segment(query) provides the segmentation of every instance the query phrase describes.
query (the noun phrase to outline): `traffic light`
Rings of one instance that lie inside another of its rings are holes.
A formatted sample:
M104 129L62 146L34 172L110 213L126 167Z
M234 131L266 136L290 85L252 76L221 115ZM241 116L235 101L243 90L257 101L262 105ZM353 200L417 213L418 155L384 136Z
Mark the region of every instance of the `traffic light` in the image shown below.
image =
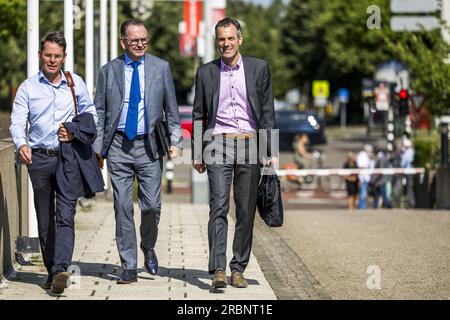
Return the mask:
M409 95L408 90L404 89L401 89L399 93L399 112L401 116L405 116L409 114Z

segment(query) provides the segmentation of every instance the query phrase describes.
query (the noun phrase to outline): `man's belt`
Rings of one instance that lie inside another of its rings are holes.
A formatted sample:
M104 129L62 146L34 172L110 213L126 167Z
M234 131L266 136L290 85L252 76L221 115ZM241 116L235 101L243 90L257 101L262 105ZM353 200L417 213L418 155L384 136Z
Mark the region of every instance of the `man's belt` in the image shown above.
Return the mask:
M57 156L59 152L59 149L53 149L39 148L35 148L31 150L33 151L31 152L37 152L45 154L48 156Z
M147 134L140 134L142 135L137 135L134 140L144 140ZM120 136L125 136L125 133L122 131L118 131L117 129L116 134L118 134Z
M239 140L240 139L250 139L256 136L255 135L254 133L223 133L222 135L224 138L235 139Z

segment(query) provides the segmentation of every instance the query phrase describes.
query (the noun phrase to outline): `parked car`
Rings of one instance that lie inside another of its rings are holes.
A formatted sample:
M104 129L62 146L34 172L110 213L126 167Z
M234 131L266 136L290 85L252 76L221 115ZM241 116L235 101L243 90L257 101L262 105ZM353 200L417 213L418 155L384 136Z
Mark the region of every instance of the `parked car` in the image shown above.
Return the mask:
M193 124L192 115L192 111L193 107L191 106L179 106L179 110L181 125L182 130L183 138L184 139L190 139L192 136Z
M325 144L326 142L326 138L324 134L324 126L316 113L312 111L286 110L276 111L276 127L279 131L280 150L293 150L293 142L296 136L305 133L309 136L310 145Z

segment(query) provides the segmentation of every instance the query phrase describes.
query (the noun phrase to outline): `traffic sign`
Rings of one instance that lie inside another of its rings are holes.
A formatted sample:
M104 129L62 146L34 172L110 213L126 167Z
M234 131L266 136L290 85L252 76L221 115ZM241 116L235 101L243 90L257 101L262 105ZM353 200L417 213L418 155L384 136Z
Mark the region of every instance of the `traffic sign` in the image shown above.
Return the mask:
M390 21L391 29L396 32L407 31L421 31L423 27L423 30L429 31L435 29L440 28L439 19L433 16L393 16Z
M348 103L349 101L349 96L350 94L348 89L344 88L340 88L338 91L337 95L339 100L339 102L344 103Z
M286 93L286 99L288 103L293 104L298 104L300 103L301 93L300 95L300 90L295 88L290 90Z
M392 0L390 3L391 12L394 13L432 13L436 12L440 10L438 0Z
M375 89L375 105L377 110L380 111L388 111L389 109L390 98L389 87L386 87L384 83L382 83L377 87Z
M425 96L421 94L412 94L411 97L411 104L413 108L417 110L421 108L424 102L425 98Z
M324 80L314 80L313 83L313 97L316 98L328 98L329 96L329 82Z

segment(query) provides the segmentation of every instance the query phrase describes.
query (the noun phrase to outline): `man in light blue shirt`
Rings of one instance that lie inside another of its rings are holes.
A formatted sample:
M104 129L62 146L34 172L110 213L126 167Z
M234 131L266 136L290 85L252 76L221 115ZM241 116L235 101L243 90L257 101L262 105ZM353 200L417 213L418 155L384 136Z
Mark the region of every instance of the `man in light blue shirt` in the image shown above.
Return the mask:
M37 216L39 237L43 259L49 275L44 287L56 293L60 293L68 279L67 264L71 259L73 251L74 235L74 220L76 200L69 200L57 192L56 172L58 149L60 142L67 142L72 140L73 136L61 123L70 122L75 115L75 107L72 95L66 78L62 70L66 55L66 42L61 32L50 32L40 40L39 58L41 63L41 69L38 74L27 79L20 85L14 101L11 121L10 132L17 149L21 162L27 165L34 192L34 202ZM74 81L79 113L87 112L92 114L96 123L97 116L95 107L91 101L85 84L79 76L72 74ZM28 142L26 128L29 121ZM57 219L58 226L55 225L55 215Z
M415 153L412 143L408 138L403 138L403 145L401 159L401 168L413 168L414 157ZM415 208L415 197L413 187L413 175L405 175L406 180L406 184L407 202L409 208Z

